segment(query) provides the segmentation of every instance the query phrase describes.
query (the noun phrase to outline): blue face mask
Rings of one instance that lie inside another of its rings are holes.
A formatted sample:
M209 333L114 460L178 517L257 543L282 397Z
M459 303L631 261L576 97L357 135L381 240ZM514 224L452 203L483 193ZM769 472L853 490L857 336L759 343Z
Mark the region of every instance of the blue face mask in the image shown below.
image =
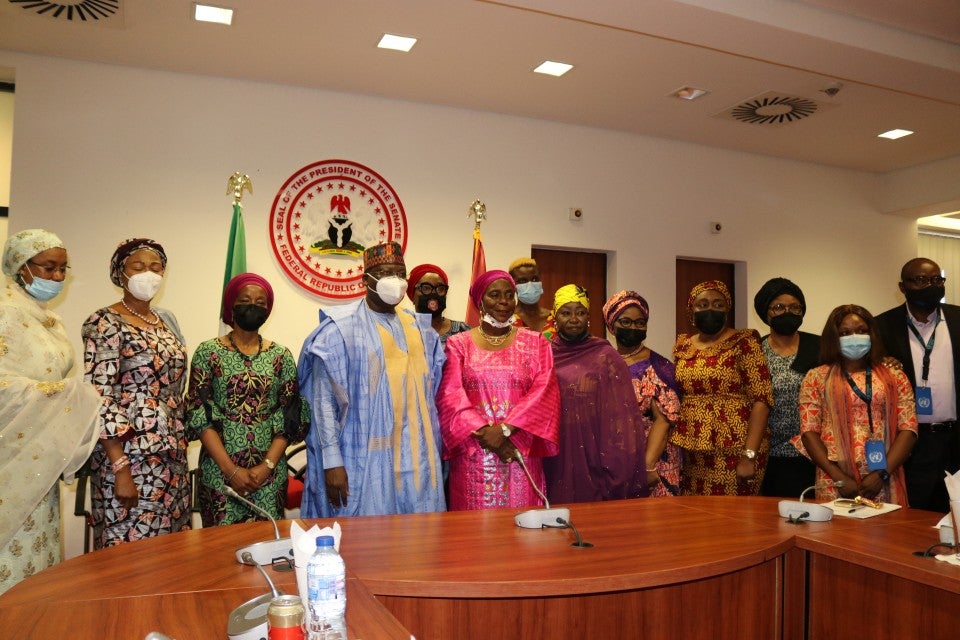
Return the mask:
M59 294L62 290L64 285L64 281L58 281L41 278L33 274L28 265L27 269L32 277L32 282L24 284L24 288L27 293L39 301L44 302L51 300Z
M516 288L518 300L522 303L527 304L536 304L542 296L543 292L542 282L536 281L532 281L524 283L517 284Z
M858 334L842 336L839 339L841 354L849 360L859 360L868 354L871 349L871 340L870 335Z

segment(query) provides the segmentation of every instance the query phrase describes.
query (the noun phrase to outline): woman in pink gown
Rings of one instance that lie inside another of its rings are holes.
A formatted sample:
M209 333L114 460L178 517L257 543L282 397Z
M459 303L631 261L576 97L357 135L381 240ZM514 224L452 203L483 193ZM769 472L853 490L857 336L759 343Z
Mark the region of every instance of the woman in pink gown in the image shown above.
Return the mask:
M470 290L470 298L481 312L482 322L478 328L449 337L446 346L446 360L437 400L443 443L443 457L450 462L449 487L449 508L453 510L538 506L544 504L517 460L520 453L540 494L545 490L542 458L558 453L559 396L550 344L538 333L512 325L516 301L516 285L505 271L489 271L476 279Z

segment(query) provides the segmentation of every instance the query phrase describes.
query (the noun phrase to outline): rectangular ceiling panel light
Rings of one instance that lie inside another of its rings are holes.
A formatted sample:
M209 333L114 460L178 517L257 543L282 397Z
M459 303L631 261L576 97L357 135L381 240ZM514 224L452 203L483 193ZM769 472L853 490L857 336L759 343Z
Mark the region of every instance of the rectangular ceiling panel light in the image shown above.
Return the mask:
M878 137L894 140L913 134L914 132L909 130L899 129L893 129L878 135Z
M227 25L232 25L233 10L231 9L195 3L194 19L198 21L215 23Z
M534 72L559 77L563 75L573 68L573 65L559 62L549 61L545 61L533 70Z
M384 34L378 44L378 48L388 49L406 52L410 51L417 41L416 38L388 34Z

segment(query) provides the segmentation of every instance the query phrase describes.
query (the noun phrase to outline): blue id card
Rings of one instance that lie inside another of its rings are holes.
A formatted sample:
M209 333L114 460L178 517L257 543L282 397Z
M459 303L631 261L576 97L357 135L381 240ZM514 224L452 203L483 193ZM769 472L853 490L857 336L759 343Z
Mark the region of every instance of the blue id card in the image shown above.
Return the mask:
M882 440L868 440L865 444L865 452L868 464L869 471L886 470L887 466L887 462L884 443Z
M932 389L929 387L918 387L915 389L916 407L916 411L917 415L932 415L933 411L932 400Z

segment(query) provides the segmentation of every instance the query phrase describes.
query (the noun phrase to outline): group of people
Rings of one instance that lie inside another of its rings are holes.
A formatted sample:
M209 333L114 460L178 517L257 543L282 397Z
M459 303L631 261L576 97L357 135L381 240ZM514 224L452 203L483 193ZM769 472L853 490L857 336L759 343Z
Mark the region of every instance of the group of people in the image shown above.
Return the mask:
M230 280L223 293L222 320L231 331L200 344L190 360L174 314L151 305L162 285L168 257L160 243L142 237L120 242L109 263L110 280L122 291L119 301L93 312L83 325L83 376L73 376L74 356L60 319L45 304L60 292L68 267L66 247L54 234L37 228L12 235L3 250L3 273L11 278L0 297L0 439L0 590L59 560L59 482L84 468L91 474L94 545L98 548L189 528L191 504L187 441L202 443L195 493L204 527L283 515L287 479L286 450L304 440L308 458L301 512L305 518L509 507L684 494L795 496L816 482L820 499L854 495L946 511L943 471L958 468L956 364L960 342L960 308L942 304L944 281L936 264L921 258L904 265L900 285L907 303L875 318L864 308L847 304L832 311L821 336L799 331L807 306L801 289L789 280L775 277L757 291L753 308L771 330L768 336L730 326L731 294L719 280L694 286L687 301L692 332L678 336L672 361L645 346L651 307L637 291L622 290L603 303L603 320L614 342L589 336L590 295L575 283L557 289L551 308L541 306L543 289L537 264L527 257L479 276L468 292L482 319L476 328L445 317L448 276L438 265L423 264L408 271L397 243L373 245L363 253L364 298L323 309L296 362L290 350L259 333L273 308L273 289L264 277L246 272ZM406 295L414 310L399 309Z

